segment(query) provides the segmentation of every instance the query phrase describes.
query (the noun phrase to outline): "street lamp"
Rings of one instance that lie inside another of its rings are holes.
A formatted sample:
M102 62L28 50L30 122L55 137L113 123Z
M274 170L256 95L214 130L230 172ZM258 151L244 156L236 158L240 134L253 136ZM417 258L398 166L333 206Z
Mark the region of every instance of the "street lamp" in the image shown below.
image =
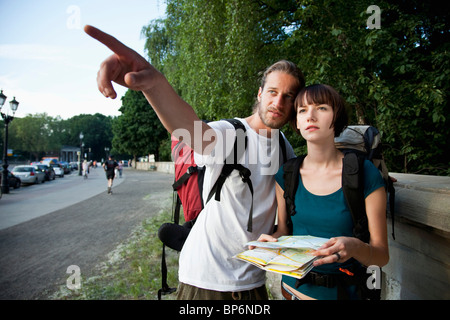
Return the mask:
M83 148L83 144L82 139L83 141L84 136L82 132L81 131L79 135L80 141L80 148L79 165L79 176L82 176L82 158Z
M4 114L1 110L5 102L7 97L3 94L3 90L1 90L0 95L0 113L4 121L5 131L4 140L3 163L3 170L1 183L1 187L2 193L9 193L8 169L8 131L9 123L14 119L14 115L18 107L19 102L15 100L15 96L10 103L10 108L14 114L9 115L7 110Z

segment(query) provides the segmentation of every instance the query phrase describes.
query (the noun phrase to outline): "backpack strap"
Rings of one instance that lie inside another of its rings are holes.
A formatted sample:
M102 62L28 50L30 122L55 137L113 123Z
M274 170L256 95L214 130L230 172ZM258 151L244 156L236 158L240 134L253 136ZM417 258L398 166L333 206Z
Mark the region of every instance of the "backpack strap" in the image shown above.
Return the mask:
M163 243L162 255L161 264L162 282L162 286L158 291L157 296L158 294L158 300L161 300L163 294L164 295L170 294L176 291L176 288L171 288L167 283L167 268L165 256L165 246Z
M354 224L354 235L363 241L368 242L370 238L368 227L368 223L365 208L364 189L359 187L363 185L364 174L363 167L364 158L358 156L354 153L350 152L345 155L343 160L342 183L343 192L352 216ZM295 203L295 194L297 190L299 181L299 171L305 156L301 156L288 160L284 165L283 169L284 173L284 197L286 201L286 208L288 215L288 227L292 232L292 223L290 217L296 214Z
M253 205L253 192L254 194L252 183L250 177L251 173L249 169L240 164L225 164L219 177L208 195L207 202L215 195L215 200L220 202L220 195L222 187L226 179L231 173L234 170L238 170L243 182L248 184L252 197L247 228L247 232L252 232L252 227Z
M299 156L289 160L284 164L283 169L284 175L283 173L284 181L284 197L286 201L286 207L288 216L292 216L296 214L295 207L295 194L297 190L299 181L299 171L305 157L306 156Z
M370 239L370 234L368 228L368 222L365 208L364 187L363 189L364 177L364 157L359 157L354 153L350 152L344 155L343 161L342 184L343 193L350 211L354 224L353 232L355 237L363 241L368 243Z
M189 166L187 170L179 179L175 181L172 185L173 190L176 191L185 183L186 183L189 178L195 173L199 171L197 166ZM180 208L182 205L181 200L178 194L176 192L176 199L174 211L174 223L179 224Z
M182 204L181 200L179 196L176 192L174 192L174 196L177 198L171 203L175 203L175 208L171 211L173 211L173 220L175 224L179 224L180 211Z
M247 231L252 232L253 201L253 188L252 183L250 178L251 172L249 169L238 163L239 160L243 155L247 147L247 136L245 136L245 148L238 148L239 134L246 134L246 129L242 122L236 119L224 119L231 123L235 128L236 132L236 136L232 152L230 153L224 161L224 165L218 179L217 180L210 191L206 203L215 195L214 199L217 201L220 201L220 195L222 187L226 180L233 170L237 170L241 177L243 182L248 184L252 197L251 204L248 221Z
M389 210L391 215L392 229L392 236L395 241L394 221L395 219L395 189L393 183L394 183L392 179L389 177L388 176L387 183L387 190L389 194Z
M174 191L177 191L190 177L191 176L198 171L198 167L196 166L189 166L187 170L179 179L174 182L172 186Z
M294 233L293 232L293 226L292 221L290 217L296 214L295 205L295 196L298 186L300 176L299 171L305 157L306 156L299 156L289 160L285 163L283 167L284 187L284 196L286 204L287 216L287 226L290 234Z
M227 156L225 160L225 164L237 164L239 160L243 155L244 154L247 147L248 141L246 133L246 129L244 125L240 120L236 119L223 119L226 121L230 123L234 126L236 132L236 136L232 152ZM242 140L242 135L244 135L244 148L239 148L238 146L238 142Z
M284 135L280 130L279 132L279 143L283 161L280 163L284 163L288 160L287 158L286 143L285 139L286 139Z

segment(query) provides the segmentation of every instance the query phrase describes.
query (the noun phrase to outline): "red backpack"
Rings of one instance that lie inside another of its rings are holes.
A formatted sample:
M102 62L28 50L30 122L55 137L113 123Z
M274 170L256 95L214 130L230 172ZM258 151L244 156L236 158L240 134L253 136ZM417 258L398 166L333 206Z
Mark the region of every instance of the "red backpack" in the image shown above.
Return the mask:
M183 142L178 140L172 136L172 144L171 148L172 152L172 158L174 162L175 170L175 181L172 186L173 190L177 192L176 206L175 207L176 212L174 215L175 223L179 224L179 211L182 204L184 216L186 222L194 220L203 208L202 191L203 181L202 183L204 167L198 167L195 163L194 158L194 154L191 149ZM201 171L199 175L199 170Z
M205 167L198 167L194 159L194 151L182 141L178 140L172 136L172 156L175 166L175 181L173 185L173 190L177 192L177 197L174 214L174 223L179 224L179 211L181 206L183 209L184 217L186 222L190 222L190 226L192 226L205 204L215 195L215 200L220 201L220 191L226 179L233 170L238 170L244 183L248 183L250 189L253 195L252 185L250 178L250 170L237 163L247 146L246 129L243 123L236 119L224 119L233 125L237 133L234 144L234 150L224 161L224 166L220 176L211 190L206 201L202 198L203 190L203 184ZM241 154L237 155L237 144L241 134L245 136L245 148L241 150Z

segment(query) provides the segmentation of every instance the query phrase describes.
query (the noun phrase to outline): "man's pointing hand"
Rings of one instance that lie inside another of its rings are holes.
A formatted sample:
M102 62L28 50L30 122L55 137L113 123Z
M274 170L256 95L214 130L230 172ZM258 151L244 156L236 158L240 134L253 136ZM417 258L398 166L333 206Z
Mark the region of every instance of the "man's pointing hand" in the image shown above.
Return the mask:
M102 62L97 77L98 88L103 95L110 98L115 99L117 95L111 83L113 81L132 90L139 91L149 90L155 85L157 77L162 75L140 55L136 52L122 43L112 36L90 25L86 25L84 30L88 35L102 43L115 53Z

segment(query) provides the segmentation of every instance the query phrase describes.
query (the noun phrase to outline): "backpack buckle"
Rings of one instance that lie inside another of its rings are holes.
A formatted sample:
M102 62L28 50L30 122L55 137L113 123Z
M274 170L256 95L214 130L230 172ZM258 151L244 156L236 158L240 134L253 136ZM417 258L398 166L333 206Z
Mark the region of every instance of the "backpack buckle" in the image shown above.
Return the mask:
M240 176L245 183L249 181L251 173L251 171L247 168L244 167L244 168L239 171Z
M322 274L314 272L311 273L311 283L318 286L322 286L328 288L332 288L336 286L336 282L334 277L331 275Z
M197 172L197 167L195 166L190 166L189 168L188 166L186 173L189 175L193 174L193 173Z

